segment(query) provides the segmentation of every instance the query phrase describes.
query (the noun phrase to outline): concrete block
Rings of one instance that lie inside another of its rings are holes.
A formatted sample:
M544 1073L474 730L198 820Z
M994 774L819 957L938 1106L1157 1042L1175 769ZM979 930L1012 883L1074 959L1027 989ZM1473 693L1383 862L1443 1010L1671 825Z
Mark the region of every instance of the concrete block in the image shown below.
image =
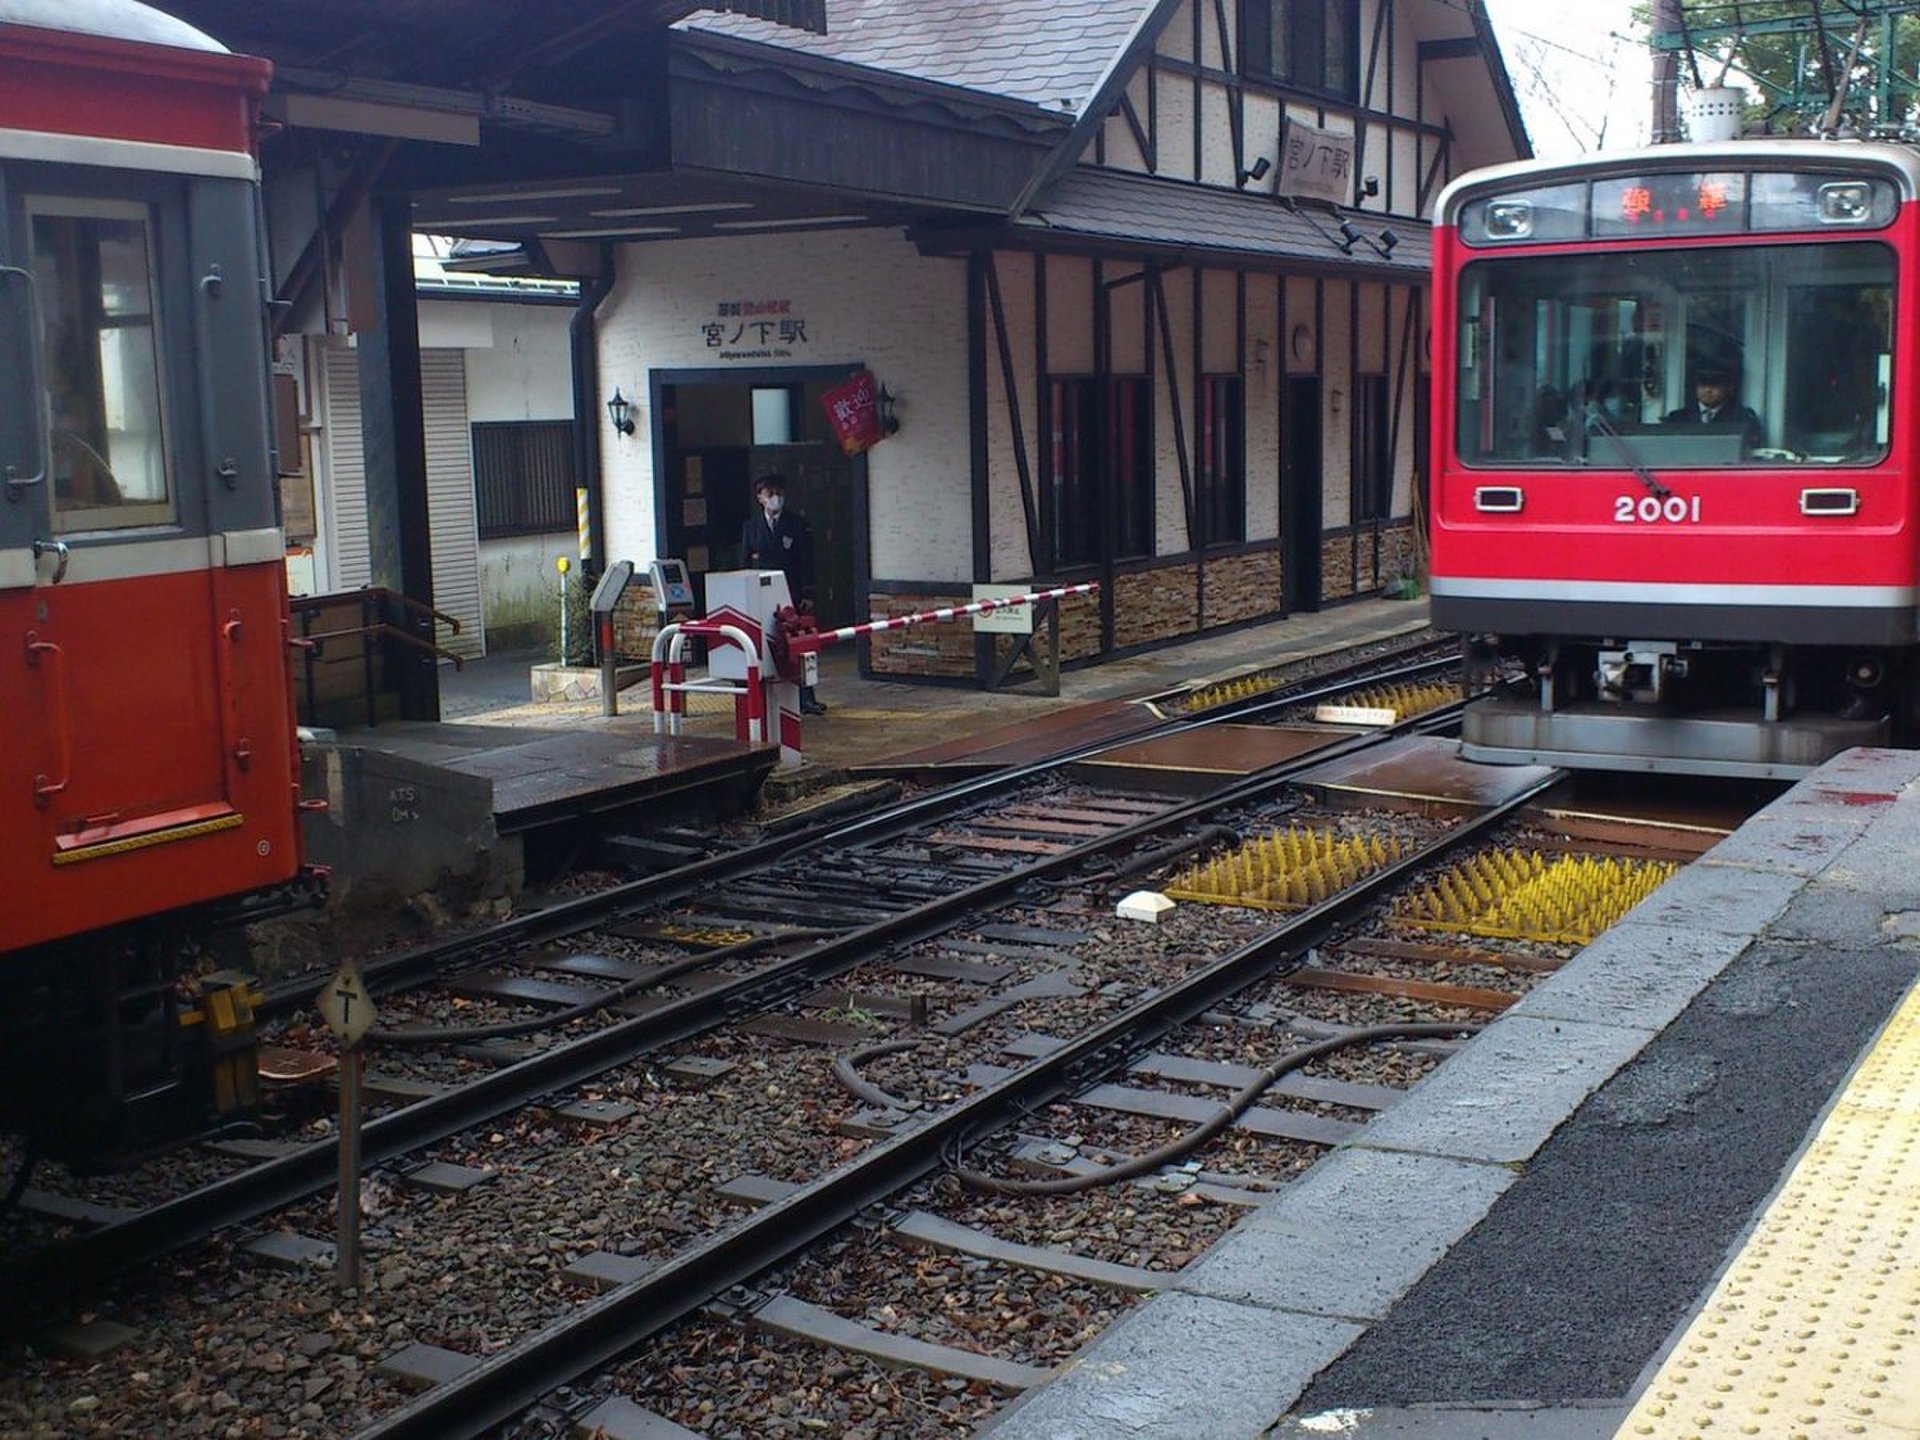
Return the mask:
M1505 1017L1580 1021L1656 1031L1674 1018L1716 976L1748 947L1748 938L1711 929L1694 931L1641 922L1642 907L1610 930L1505 1013Z
M492 780L355 745L312 746L303 752L302 785L305 795L327 800L327 811L303 816L302 831L308 860L331 869L331 911L355 913L402 906L422 895L434 896L451 914L478 902L516 896L521 882L522 853L518 839L499 837L495 826Z
M1347 1148L1328 1157L1245 1220L1174 1280L1177 1290L1245 1304L1343 1319L1376 1320L1491 1209L1492 1205L1519 1176L1509 1168L1433 1157Z
M1314 1375L1342 1353L1362 1333L1359 1326L1336 1320L1258 1309L1194 1295L1166 1293L1134 1310L1061 1370L1057 1378L1029 1392L980 1433L996 1440L1159 1440L1255 1440L1294 1403Z
M1517 1164L1531 1158L1580 1103L1649 1043L1651 1032L1614 1025L1508 1015L1469 1042L1462 1051L1418 1085L1409 1100L1371 1121L1355 1144L1369 1149L1396 1150L1501 1165Z
M1804 882L1798 875L1722 866L1684 868L1629 912L1629 919L1641 925L1679 931L1713 931L1750 938L1759 935L1772 920L1784 911Z
M1161 918L1175 908L1175 903L1164 894L1144 890L1131 893L1116 905L1116 917L1157 924Z

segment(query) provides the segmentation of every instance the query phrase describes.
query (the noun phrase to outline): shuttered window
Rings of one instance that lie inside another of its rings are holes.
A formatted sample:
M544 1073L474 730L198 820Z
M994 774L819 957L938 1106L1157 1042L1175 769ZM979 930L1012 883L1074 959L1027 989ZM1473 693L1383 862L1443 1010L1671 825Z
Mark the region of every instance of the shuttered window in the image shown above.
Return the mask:
M574 445L572 421L480 422L471 426L479 537L484 540L520 535L573 531L576 527Z

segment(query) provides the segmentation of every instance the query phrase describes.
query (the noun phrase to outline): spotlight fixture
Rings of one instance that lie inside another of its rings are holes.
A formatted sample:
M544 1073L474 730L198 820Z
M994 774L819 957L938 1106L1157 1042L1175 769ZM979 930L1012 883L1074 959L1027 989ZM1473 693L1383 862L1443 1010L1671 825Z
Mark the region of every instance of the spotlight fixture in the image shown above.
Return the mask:
M895 408L899 398L883 383L880 387L876 398L879 420L884 433L890 436L899 433L900 423L895 414Z
M1345 254L1351 254L1355 244L1365 237L1351 221L1343 218L1340 222L1338 227L1342 242L1340 247Z
M1267 157L1261 156L1256 159L1251 167L1241 172L1241 184L1262 181L1271 170L1271 162Z
M619 434L631 436L635 431L632 402L626 399L617 387L615 395L607 401L607 408L612 425Z
M1392 252L1399 242L1399 236L1390 228L1383 228L1380 233L1376 247L1380 252L1383 258L1390 258Z

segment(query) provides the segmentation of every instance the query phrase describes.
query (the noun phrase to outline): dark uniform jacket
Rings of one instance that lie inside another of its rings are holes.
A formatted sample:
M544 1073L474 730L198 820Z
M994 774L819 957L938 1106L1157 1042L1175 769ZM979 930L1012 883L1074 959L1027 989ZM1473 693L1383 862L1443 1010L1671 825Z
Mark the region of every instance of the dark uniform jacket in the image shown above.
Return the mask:
M1764 445L1764 433L1762 423L1755 411L1735 401L1730 401L1719 408L1712 421L1706 421L1698 403L1692 403L1668 413L1662 422L1667 425L1707 425L1717 429L1739 430L1744 436L1749 449Z
M741 542L743 566L750 569L777 569L784 572L792 601L796 604L812 599L815 583L813 544L810 526L804 515L792 510L784 510L777 520L770 521L763 510L756 510L744 524Z

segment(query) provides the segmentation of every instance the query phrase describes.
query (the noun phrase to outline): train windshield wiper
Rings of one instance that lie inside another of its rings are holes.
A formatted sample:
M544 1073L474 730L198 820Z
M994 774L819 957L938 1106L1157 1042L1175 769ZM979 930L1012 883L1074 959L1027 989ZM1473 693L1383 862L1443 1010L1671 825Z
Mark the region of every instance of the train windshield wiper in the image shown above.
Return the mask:
M1600 433L1617 440L1621 455L1636 476L1655 497L1664 500L1672 494L1640 457L1625 435L1616 428L1604 411L1597 410L1591 418L1592 427Z

